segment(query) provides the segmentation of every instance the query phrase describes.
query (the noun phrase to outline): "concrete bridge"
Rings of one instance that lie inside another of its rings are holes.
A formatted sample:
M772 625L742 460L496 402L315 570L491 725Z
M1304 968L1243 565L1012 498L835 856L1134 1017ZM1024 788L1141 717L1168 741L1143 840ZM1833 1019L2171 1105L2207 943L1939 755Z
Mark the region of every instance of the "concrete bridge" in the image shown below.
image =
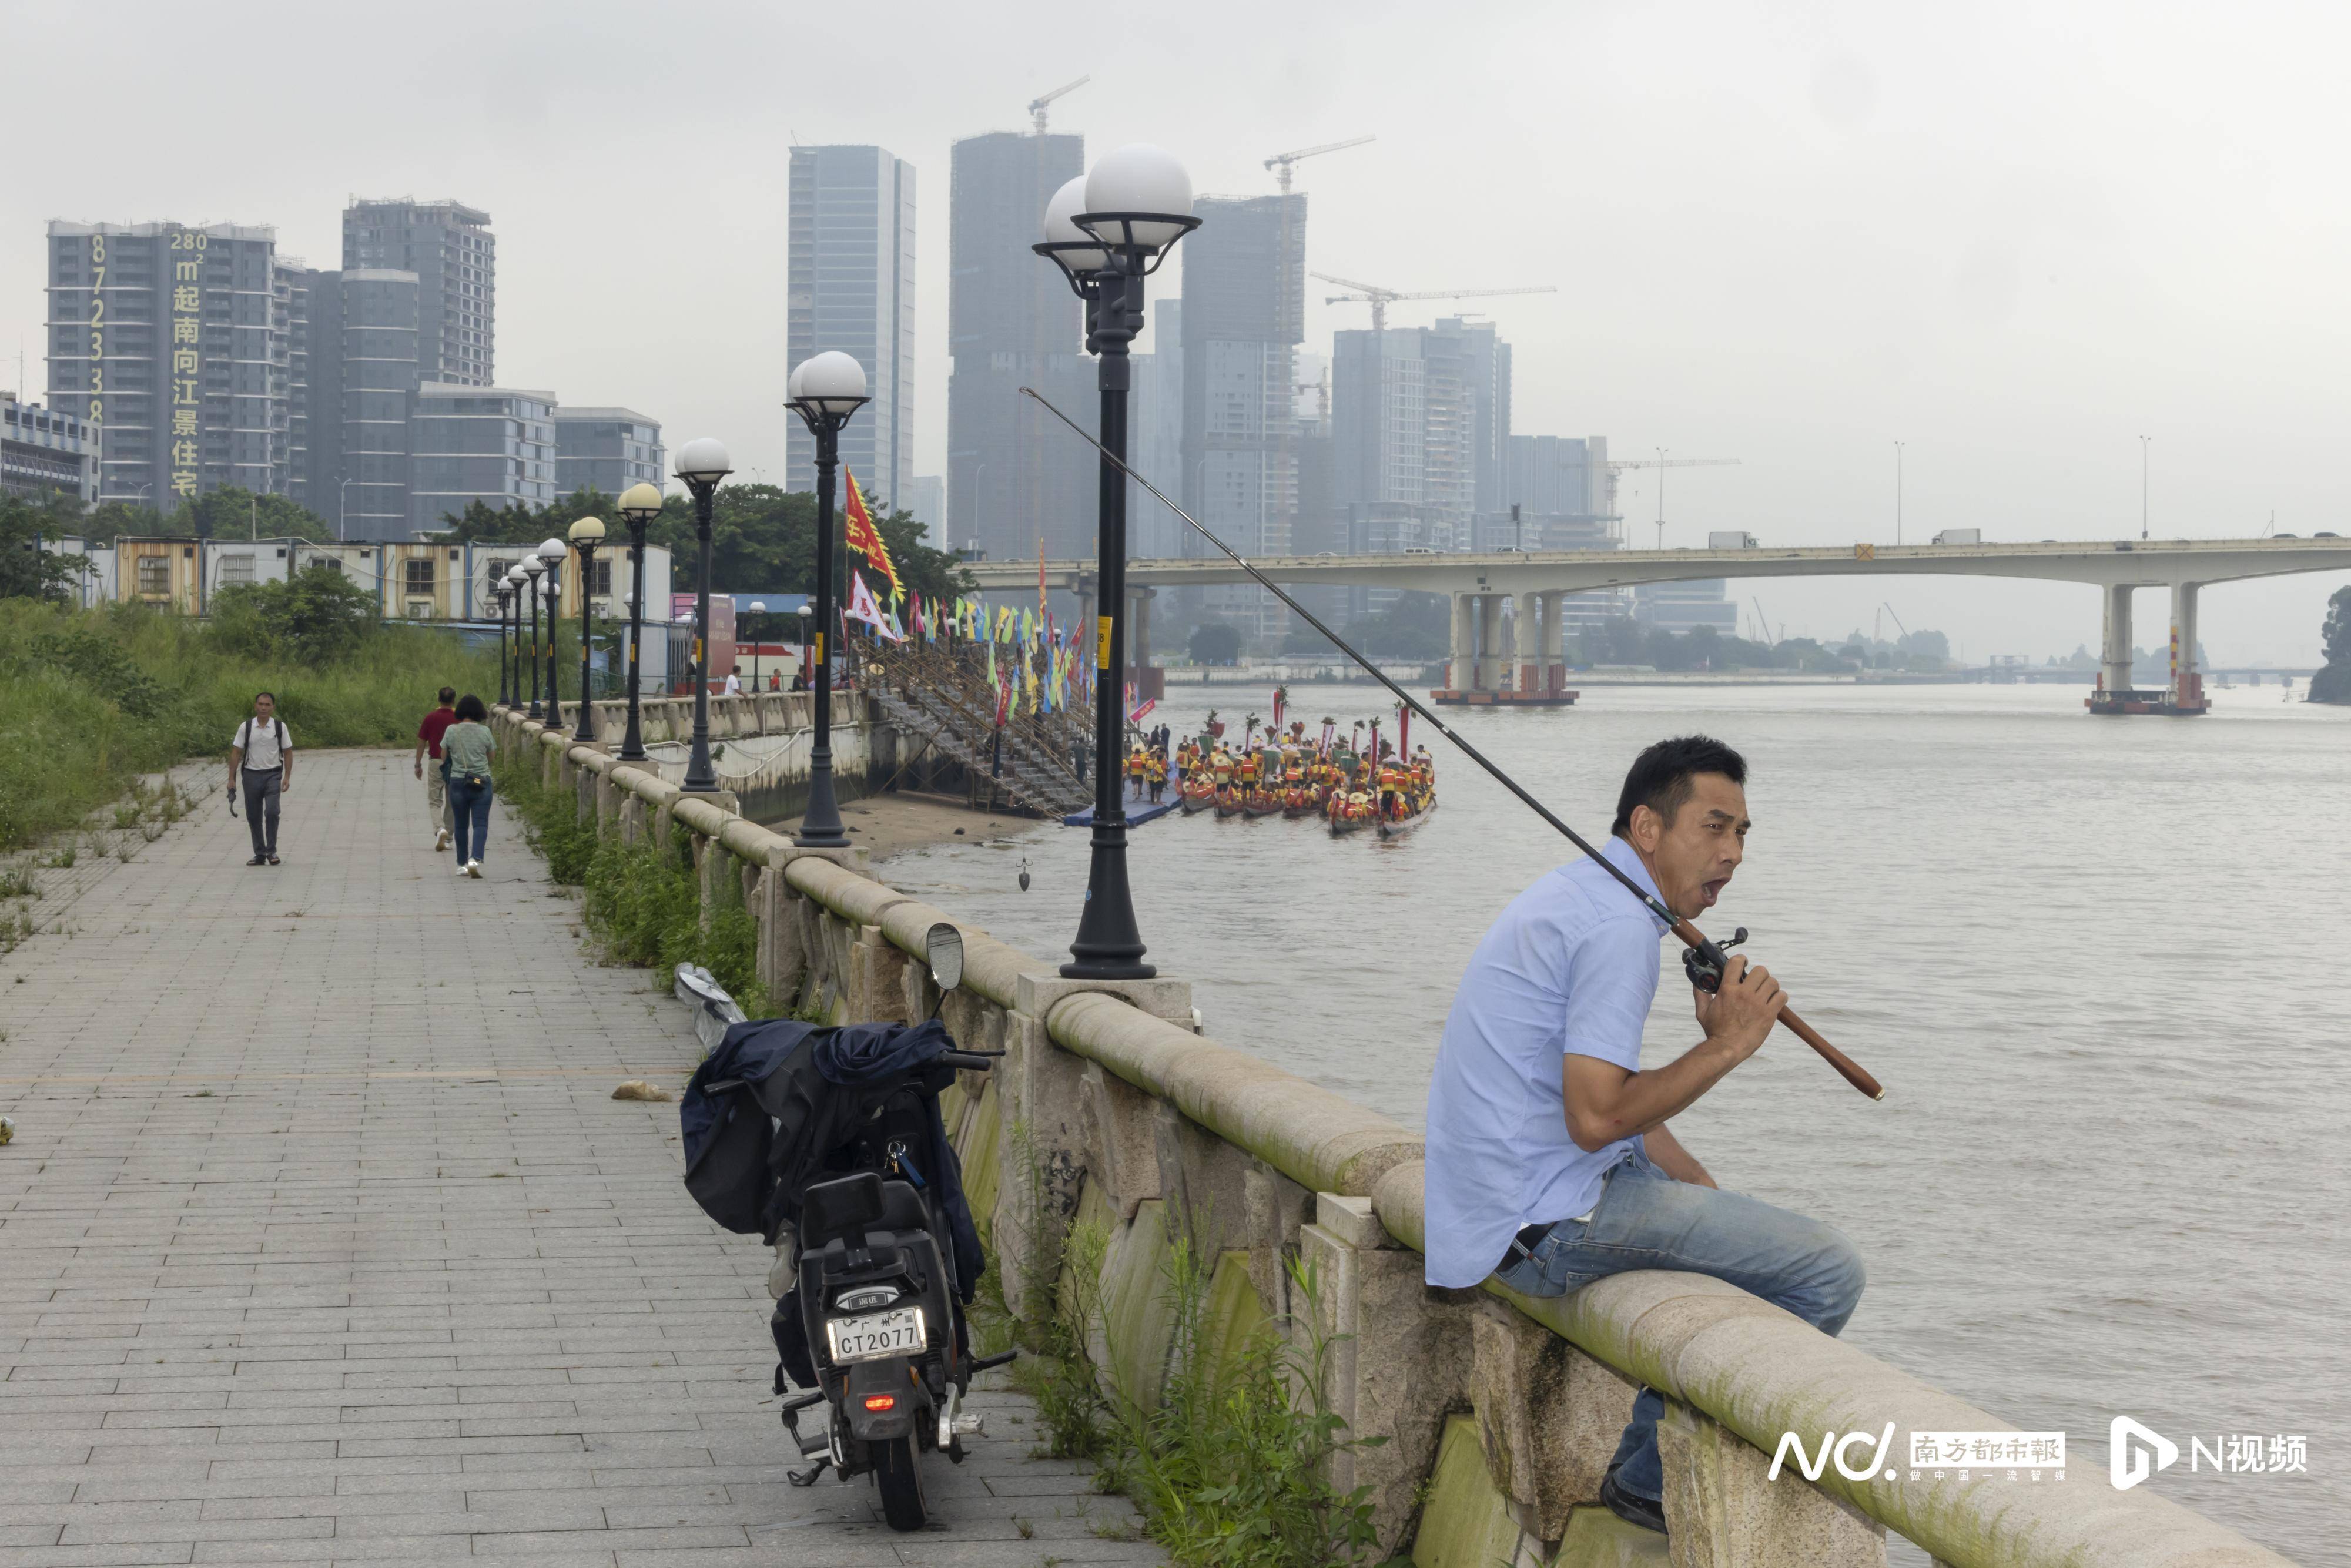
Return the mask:
M2094 711L2199 713L2207 706L2196 661L2198 596L2204 585L2251 578L2351 569L2351 539L2317 535L2310 538L2076 541L1929 545L1288 557L1253 561L1269 577L1284 583L1374 586L1448 594L1451 598L1451 684L1467 691L1545 693L1563 686L1564 596L1596 589L1677 580L1815 576L1967 575L2077 582L2100 590L2104 614L2100 667L2091 702ZM1248 574L1220 559L1130 561L1130 657L1139 669L1149 664L1149 600L1158 587L1244 583ZM2133 592L2143 586L2169 588L2174 663L2169 683L2161 694L2132 691ZM984 591L1016 591L1038 584L1038 564L977 562L967 568ZM1092 603L1092 561L1045 562L1045 581ZM1516 646L1504 653L1500 610L1504 599L1515 599Z

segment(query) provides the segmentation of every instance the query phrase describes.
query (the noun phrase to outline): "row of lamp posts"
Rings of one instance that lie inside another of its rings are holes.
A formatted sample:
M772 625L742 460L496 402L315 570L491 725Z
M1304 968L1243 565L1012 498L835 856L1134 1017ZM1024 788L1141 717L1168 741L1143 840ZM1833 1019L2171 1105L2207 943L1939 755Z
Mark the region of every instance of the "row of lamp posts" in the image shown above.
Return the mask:
M1055 193L1045 214L1045 239L1033 249L1058 266L1086 308L1087 349L1098 356L1100 440L1113 458L1126 459L1131 343L1144 324L1144 285L1179 239L1196 226L1188 173L1169 153L1145 143L1114 151ZM1126 476L1105 459L1098 489L1095 793L1088 889L1066 977L1150 978L1129 885L1120 756L1127 717L1123 694ZM809 798L795 843L807 848L847 848L832 782L830 632L833 624L834 493L840 433L868 399L864 371L851 355L829 350L802 362L789 376L787 403L816 438L817 517L813 625L802 637L815 715ZM718 792L709 746L707 672L713 497L732 468L725 445L707 436L685 444L673 466L693 497L696 552L693 644L695 709L685 791ZM508 601L528 599L531 615L529 716L560 728L552 634L564 543L550 538L516 566L498 588L502 622ZM619 498L631 535L628 708L621 760L643 760L638 670L644 607L644 534L663 503L655 487L641 482ZM582 517L569 530L582 567L582 668L576 738L594 738L589 685L590 597L594 553L606 531L599 518ZM545 707L541 707L536 579L549 573ZM510 706L521 703L522 657L517 647L511 692L502 665L502 695ZM513 634L522 631L518 601Z

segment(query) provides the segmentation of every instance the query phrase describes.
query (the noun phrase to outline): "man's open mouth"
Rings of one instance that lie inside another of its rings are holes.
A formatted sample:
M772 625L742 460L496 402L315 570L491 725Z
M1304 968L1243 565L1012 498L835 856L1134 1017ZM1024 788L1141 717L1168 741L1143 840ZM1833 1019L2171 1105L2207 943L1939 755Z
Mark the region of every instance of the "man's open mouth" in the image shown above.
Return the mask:
M1712 908L1716 904L1722 891L1727 885L1729 879L1726 878L1708 882L1701 884L1701 891L1705 907Z

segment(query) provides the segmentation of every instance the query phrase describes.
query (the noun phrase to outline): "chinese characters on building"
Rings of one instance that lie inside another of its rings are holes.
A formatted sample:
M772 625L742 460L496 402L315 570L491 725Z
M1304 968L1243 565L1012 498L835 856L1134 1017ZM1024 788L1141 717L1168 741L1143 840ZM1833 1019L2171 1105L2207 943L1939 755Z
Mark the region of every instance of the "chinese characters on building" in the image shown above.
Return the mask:
M205 234L183 229L172 235L172 285L170 296L171 358L168 449L170 460L170 487L174 495L192 499L198 492L201 458L199 419L201 405L201 320L203 255L208 243Z

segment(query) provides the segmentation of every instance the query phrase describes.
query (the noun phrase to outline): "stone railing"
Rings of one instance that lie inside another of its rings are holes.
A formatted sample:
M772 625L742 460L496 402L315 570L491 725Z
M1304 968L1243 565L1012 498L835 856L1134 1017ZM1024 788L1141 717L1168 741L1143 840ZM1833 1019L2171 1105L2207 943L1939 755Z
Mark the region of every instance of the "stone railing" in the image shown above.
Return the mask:
M806 692L747 693L735 695L713 695L708 699L708 726L719 775L732 804L745 814L765 821L797 817L805 808L813 716L812 695ZM842 800L855 800L880 788L896 772L901 758L896 735L872 698L856 693L836 695L831 738L837 792ZM640 698L640 736L647 747L674 747L691 742L695 704L692 696L647 696ZM607 751L619 749L627 726L626 698L600 698L593 704L598 747ZM726 742L783 737L793 740L771 758L745 759L748 747L728 747ZM683 777L683 764L673 752L653 768L675 779ZM562 703L564 725L576 723L577 702Z
M1713 1278L1656 1270L1619 1274L1549 1302L1500 1291L1433 1291L1422 1281L1422 1141L1408 1130L1248 1053L1198 1036L1185 982L1080 983L973 926L956 921L966 937L967 974L942 1013L962 1044L1008 1052L994 1073L965 1076L945 1104L972 1201L1014 1312L1042 1311L1033 1262L1073 1223L1106 1230L1094 1355L1123 1390L1148 1397L1164 1378L1174 1331L1164 1266L1181 1226L1213 1266L1199 1354L1217 1355L1244 1334L1313 1314L1336 1341L1321 1393L1357 1437L1386 1439L1338 1457L1336 1485L1370 1487L1382 1545L1426 1568L1580 1568L1668 1561L1667 1543L1595 1506L1601 1476L1640 1385L1667 1396L1660 1435L1675 1568L1856 1568L1885 1563L1889 1531L1954 1568L2276 1568L2286 1560L2148 1490L2117 1491L2087 1455L2071 1454L2063 1479L2012 1479L2007 1469L1912 1472L1905 1463L1910 1430L2001 1432L2011 1426ZM606 831L662 837L698 867L705 910L739 902L758 921L758 975L775 1002L843 1021L922 1019L938 1001L920 959L927 928L952 916L871 878L858 852L807 852L725 808L501 711L497 725L512 761L537 760ZM1858 1481L1831 1465L1809 1483L1791 1461L1775 1481L1766 1474L1784 1432L1815 1453L1825 1434L1866 1433L1865 1457L1891 1422L1895 1447ZM1319 1281L1311 1301L1295 1294L1299 1274Z

